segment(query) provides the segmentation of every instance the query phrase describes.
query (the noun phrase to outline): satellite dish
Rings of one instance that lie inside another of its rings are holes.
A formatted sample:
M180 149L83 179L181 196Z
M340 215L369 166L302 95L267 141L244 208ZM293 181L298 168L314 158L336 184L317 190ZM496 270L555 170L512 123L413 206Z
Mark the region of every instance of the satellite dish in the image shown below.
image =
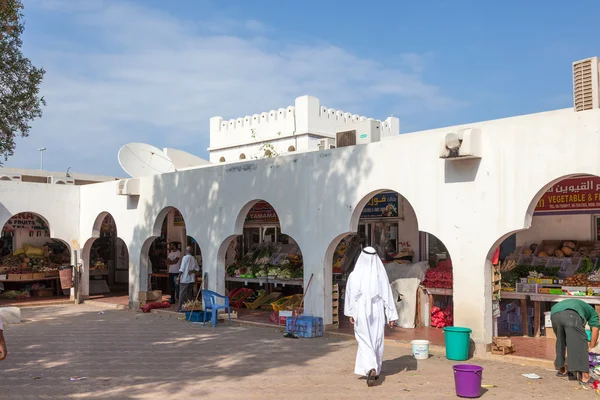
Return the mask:
M182 150L170 148L164 148L163 150L166 155L173 161L174 167L178 170L196 167L211 164L210 162L194 155L189 153Z
M175 172L175 168L170 158L161 150L153 146L143 143L129 143L121 148L118 154L119 163L125 172L134 178L154 175L171 172Z

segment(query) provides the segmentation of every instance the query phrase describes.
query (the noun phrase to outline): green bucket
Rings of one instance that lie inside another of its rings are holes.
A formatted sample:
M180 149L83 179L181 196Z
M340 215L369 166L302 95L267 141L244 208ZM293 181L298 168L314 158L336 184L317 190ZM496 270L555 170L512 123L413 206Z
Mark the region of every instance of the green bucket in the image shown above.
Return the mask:
M445 327L444 330L445 337L446 357L447 359L455 361L464 361L468 359L469 353L471 329L462 327Z

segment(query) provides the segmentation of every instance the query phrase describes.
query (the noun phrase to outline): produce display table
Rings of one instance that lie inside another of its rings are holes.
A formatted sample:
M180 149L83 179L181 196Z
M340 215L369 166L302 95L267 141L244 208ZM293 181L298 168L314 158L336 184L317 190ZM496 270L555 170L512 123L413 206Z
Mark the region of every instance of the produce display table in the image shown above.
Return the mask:
M435 304L434 301L434 296L451 296L453 295L453 291L452 289L432 288L425 288L429 298L430 309Z
M526 293L515 292L501 291L501 299L505 299L520 300L521 317L521 321L523 328L523 332L529 332L529 321L527 309L527 300L530 294Z
M60 278L61 277L57 276L55 277L51 277L35 279L27 280L0 280L0 282L5 283L26 283L39 282L46 281L50 282L51 286L55 293L55 295L59 295L60 287Z
M243 285L248 285L248 283L257 283L261 286L268 284L273 284L276 288L278 285L286 287L286 285L295 286L303 286L304 282L302 279L298 280L283 280L279 279L257 278L247 278L231 277L227 277L225 281L232 282L241 282L245 284Z
M562 301L567 299L571 299L575 298L583 301L591 305L594 305L596 312L600 312L600 296L574 296L558 295L536 294L529 294L530 299L534 302L534 337L540 337L541 313L541 302L550 302L554 303Z

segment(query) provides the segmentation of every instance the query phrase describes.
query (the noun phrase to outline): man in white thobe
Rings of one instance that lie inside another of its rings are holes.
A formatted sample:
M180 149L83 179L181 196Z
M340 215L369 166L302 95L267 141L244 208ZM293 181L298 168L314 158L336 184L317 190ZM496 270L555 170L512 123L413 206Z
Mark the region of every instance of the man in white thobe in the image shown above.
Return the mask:
M384 347L384 332L387 318L388 326L393 327L398 317L396 306L388 278L382 262L374 248L368 247L363 249L347 282L345 296L345 315L349 317L354 327L355 336L358 343L358 349L354 374L367 377L367 386L373 386L381 371Z

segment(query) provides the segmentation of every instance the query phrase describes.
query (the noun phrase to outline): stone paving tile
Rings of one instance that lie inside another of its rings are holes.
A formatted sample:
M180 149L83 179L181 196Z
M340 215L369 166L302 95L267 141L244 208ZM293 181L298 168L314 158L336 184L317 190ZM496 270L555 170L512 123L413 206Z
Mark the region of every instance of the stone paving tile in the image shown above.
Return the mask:
M419 363L411 357L405 347L387 346L381 385L370 389L352 374L356 347L354 342L336 338L326 338L298 340L284 339L278 329L219 326L215 329L157 315L105 309L84 305L23 309L24 323L5 326L10 356L0 364L0 399L241 399L363 399L367 398L388 399L405 398L410 399L455 398L451 362L436 356ZM543 369L482 361L476 362L484 367L484 382L499 386L490 390L481 398L508 399L594 399L597 394L579 390L576 384L554 377L554 373ZM539 381L529 381L519 374L533 372L545 377ZM87 377L86 380L71 382L71 376Z

